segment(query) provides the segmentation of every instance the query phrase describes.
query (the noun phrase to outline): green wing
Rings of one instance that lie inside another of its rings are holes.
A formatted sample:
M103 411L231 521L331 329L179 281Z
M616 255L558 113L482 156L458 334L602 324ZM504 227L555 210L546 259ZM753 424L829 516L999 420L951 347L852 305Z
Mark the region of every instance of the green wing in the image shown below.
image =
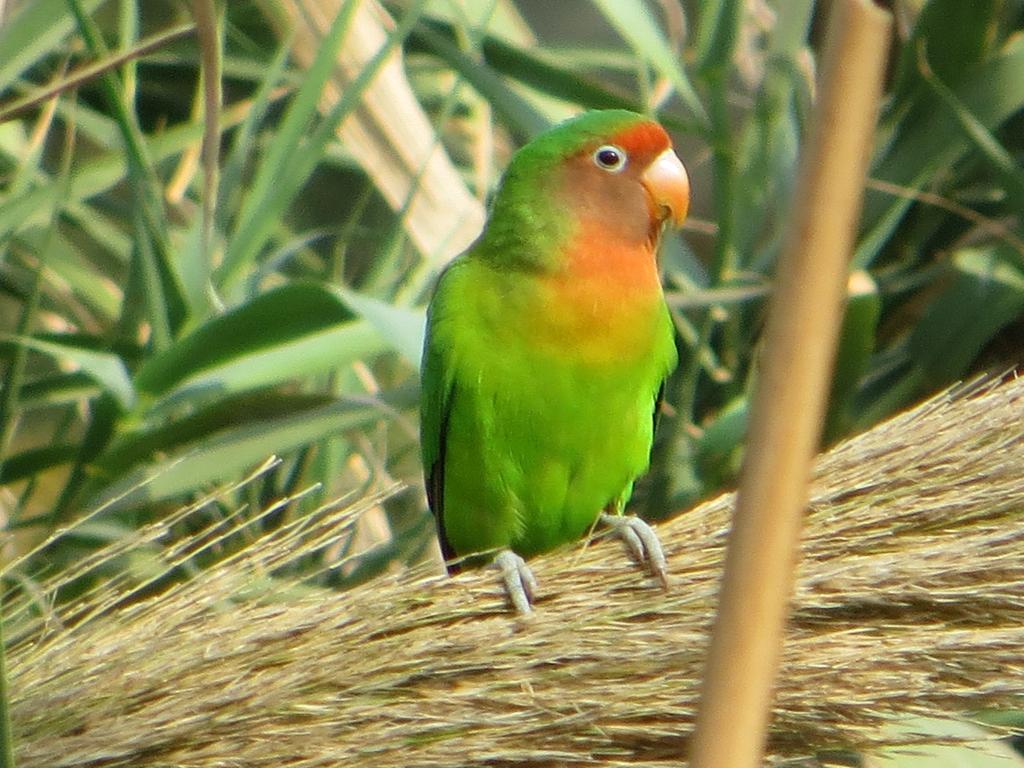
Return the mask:
M455 261L442 273L428 311L421 375L420 434L423 469L428 504L436 519L441 548L446 561L456 556L445 534L444 521L444 491L445 459L448 424L455 387L451 357L453 348L450 339L446 338L438 319L446 315L448 302L453 300L453 287L458 281L452 277L458 273L459 261Z

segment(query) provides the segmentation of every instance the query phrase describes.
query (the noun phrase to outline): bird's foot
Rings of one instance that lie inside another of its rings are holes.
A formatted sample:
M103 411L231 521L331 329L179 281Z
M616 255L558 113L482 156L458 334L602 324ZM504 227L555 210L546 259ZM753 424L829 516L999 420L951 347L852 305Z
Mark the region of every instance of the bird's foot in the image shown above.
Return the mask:
M661 544L653 528L637 516L602 513L599 520L611 529L625 544L631 555L639 564L647 566L652 576L658 579L664 589L668 590L667 564Z
M532 613L531 605L537 590L537 582L532 572L522 557L510 550L505 549L500 551L492 562L492 566L498 569L507 594L510 601L518 614L525 616Z

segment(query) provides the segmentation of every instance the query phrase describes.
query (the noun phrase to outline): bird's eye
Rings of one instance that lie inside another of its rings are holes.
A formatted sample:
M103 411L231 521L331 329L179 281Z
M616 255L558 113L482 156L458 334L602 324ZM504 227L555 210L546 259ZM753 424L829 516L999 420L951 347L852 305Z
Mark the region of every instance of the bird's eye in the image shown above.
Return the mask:
M627 158L626 153L621 149L615 146L609 145L603 145L596 150L593 155L594 163L600 168L607 171L615 173L620 171L625 167Z

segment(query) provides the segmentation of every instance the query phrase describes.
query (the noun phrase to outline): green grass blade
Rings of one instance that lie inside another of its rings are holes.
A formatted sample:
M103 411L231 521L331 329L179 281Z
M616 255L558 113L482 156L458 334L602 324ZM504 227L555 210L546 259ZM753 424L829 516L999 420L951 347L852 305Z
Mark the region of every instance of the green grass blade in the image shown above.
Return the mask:
M926 72L925 80L939 100L948 109L972 144L989 163L1001 178L1008 194L1013 198L1012 205L1019 210L1024 210L1024 171L983 122L977 118L956 93L931 72Z
M45 408L76 403L96 397L103 391L88 374L80 372L62 373L37 377L23 385L19 397L19 406L23 412L37 408Z
M872 177L913 190L920 189L939 173L945 173L972 146L958 119L947 110L935 110L934 106L927 110L927 119L907 119L895 138L871 170ZM952 91L974 118L990 132L1024 107L1024 38L1016 37L991 59L970 71ZM912 199L879 194L868 190L862 217L864 230L854 257L854 268L864 268L870 264L893 233L904 213L913 203Z
M311 116L314 112L326 77L333 69L336 50L347 28L348 15L340 14L332 26L310 71L310 79L300 91L293 118L291 109L273 151L257 172L252 192L243 205L239 226L232 239L222 264L215 276L216 285L222 289L232 287L253 263L273 232L279 219L321 159L328 144L334 139L338 126L359 103L365 91L394 50L412 31L428 0L417 0L404 14L382 47L359 72L330 111L297 150Z
M67 0L33 0L29 2L18 4L13 14L0 25L0 92L9 92L19 76L37 62L49 56L76 27L75 17L69 12ZM81 0L81 8L88 13L93 13L105 0Z
M111 151L94 160L84 162L71 173L67 207L77 204L108 191L127 179L129 168L123 153L119 151ZM5 200L0 209L0 241L14 232L46 222L46 211L51 210L58 197L58 187L51 182L34 188L19 196ZM149 153L156 163L175 157L201 139L203 128L199 123L189 122L169 128L157 135L148 138ZM221 128L227 130L240 122L245 114L243 110L234 109L226 112Z
M54 182L54 204L47 210L48 218L47 226L39 244L38 256L28 289L22 304L14 334L0 334L0 339L7 338L13 342L13 348L3 381L0 385L0 466L1 470L15 430L19 395L26 370L30 337L39 307L43 288L43 272L58 229L58 213L61 201L65 200L68 194L71 159L74 153L74 131L68 130L60 170Z
M679 58L672 49L656 24L648 6L643 3L624 3L613 0L593 0L595 5L614 28L632 48L637 56L651 65L656 72L673 84L678 95L685 106L701 123L706 122L707 116L699 97L681 65Z
M73 444L60 444L27 450L11 456L5 460L0 468L0 485L7 485L28 479L40 473L73 461L78 453L78 446Z
M109 277L96 269L95 265L87 262L73 240L66 236L61 230L57 230L50 248L46 268L64 282L77 300L81 302L89 311L94 319L105 324L117 317L120 306L119 295L115 288L111 286ZM31 237L32 232L28 238L16 240L31 248L39 244L39 239Z
M195 27L191 24L186 24L156 34L101 61L84 66L41 88L32 91L25 96L9 103L0 108L0 123L20 117L25 113L52 98L82 85L94 79L108 70L121 66L157 49L190 34Z
M1002 0L973 0L967 4L960 0L929 0L922 8L907 44L903 46L897 64L897 80L894 86L896 94L905 95L911 92L921 78L920 61L921 54L927 55L927 65L944 82L955 83L979 63L986 59L997 39L994 34Z
M481 45L484 59L495 71L556 98L566 101L579 103L591 109L628 109L642 112L643 106L635 96L618 91L576 71L547 60L529 51L517 47L497 37L486 37Z
M158 349L167 346L176 328L184 322L187 306L176 271L168 237L168 230L161 197L161 186L135 113L128 107L132 102L120 78L113 71L107 71L100 78L107 104L119 129L128 161L129 176L136 199L133 212L136 219L137 257L143 260L142 271L149 276L147 299L153 342ZM80 31L94 57L106 58L108 54L97 25L86 11L81 0L67 0L77 20ZM159 282L151 279L159 274Z
M225 431L203 441L202 446L181 456L166 460L155 466L147 467L131 472L112 486L100 492L103 498L123 497L113 504L113 509L131 508L191 492L211 483L231 477L264 460L269 456L283 454L342 431L359 427L379 417L379 410L362 403L340 402L312 409L299 414L247 424ZM156 476L143 487L134 487L155 472ZM95 498L89 502L89 506L99 506L100 500Z
M164 349L171 343L174 335L174 329L169 309L167 284L164 279L166 273L161 268L154 245L148 235L145 219L140 207L132 210L132 220L134 227L133 269L141 281L141 299L146 310L145 316L151 329L152 344L156 350ZM134 317L133 307L125 306L126 317ZM126 294L125 305L131 305L131 294Z
M348 289L338 288L339 295L349 307L378 331L383 339L404 357L407 362L418 368L422 352L425 329L425 313L421 310L414 310L392 305Z
M204 183L202 201L201 231L202 255L209 261L212 257L212 253L219 180L220 132L218 128L222 99L222 37L220 29L220 15L213 0L196 0L192 5L192 12L195 19L201 54L201 75L204 107L203 112L204 134L202 146L202 162L204 170Z
M123 361L116 355L63 343L4 333L0 333L0 341L7 341L49 356L56 360L70 362L91 378L113 397L122 408L128 409L134 404L135 392Z
M282 210L291 199L281 191L280 183L286 172L286 166L293 162L308 133L310 125L317 113L320 96L328 79L333 74L338 50L353 21L358 3L347 3L334 20L321 42L317 55L307 71L302 84L292 100L282 121L278 127L251 183L240 212L237 227L229 243L224 262L218 271L216 283L221 286L232 283L253 262L258 251L267 240L272 223L267 219L275 214L268 209ZM300 151L309 152L308 146Z
M964 376L983 347L997 332L1024 313L1024 273L1018 267L1019 255L1004 246L961 250L952 257L955 273L951 282L933 301L913 330L909 344L911 356L933 380L949 382Z
M135 385L151 406L149 417L182 402L199 403L343 367L358 359L387 351L388 343L369 322L356 319L343 300L327 286L309 283L293 283L262 295L224 315L214 318L161 353L148 359L137 372Z
M33 322L38 308L42 284L43 260L36 267L29 292L22 306L15 335L0 334L0 339L6 337L13 342L13 347L0 390L0 470L2 470L8 447L14 434L19 392L25 372L28 346L25 342L27 333ZM55 226L51 226L47 239L52 235Z
M426 47L446 63L481 95L518 140L526 141L549 127L551 122L527 100L513 90L489 67L469 57L458 48L449 37L428 24L422 24L413 33L414 39Z
M295 415L333 402L337 399L327 394L290 392L286 390L265 390L222 397L208 405L168 420L154 420L118 434L104 452L95 461L96 473L110 480L116 479L135 466L153 461L160 455L180 454L200 446L211 436L228 429Z
M284 80L290 55L291 37L284 39L267 67L242 121L234 132L233 143L222 168L218 196L221 205L217 212L219 231L227 231L227 211L234 210L238 196L243 188L243 174L255 151L255 138L258 127L267 114L274 89Z
M855 402L861 379L868 370L875 347L878 325L882 310L882 299L875 281L865 272L858 272L851 275L846 303L833 368L831 389L825 423L824 438L826 443L839 439L849 431L856 415Z

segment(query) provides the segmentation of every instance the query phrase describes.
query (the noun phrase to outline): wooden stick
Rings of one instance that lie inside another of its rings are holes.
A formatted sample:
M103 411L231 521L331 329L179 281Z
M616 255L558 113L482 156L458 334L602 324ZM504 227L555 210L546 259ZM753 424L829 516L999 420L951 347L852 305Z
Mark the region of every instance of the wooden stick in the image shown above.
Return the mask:
M750 432L701 697L690 762L698 768L748 768L761 762L794 567L811 460L819 441L851 253L877 114L892 18L869 0L839 0L833 3L816 109L795 198L789 237L781 257L765 337L766 354L752 402Z

